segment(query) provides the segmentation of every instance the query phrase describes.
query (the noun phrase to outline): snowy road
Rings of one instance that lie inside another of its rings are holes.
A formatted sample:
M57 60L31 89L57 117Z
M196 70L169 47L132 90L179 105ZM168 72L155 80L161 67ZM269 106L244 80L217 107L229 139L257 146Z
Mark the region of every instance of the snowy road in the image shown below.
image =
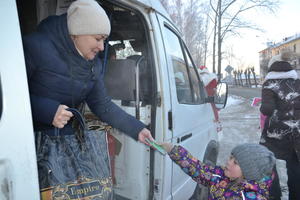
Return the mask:
M234 89L229 88L229 93L228 102L225 109L221 110L220 115L220 119L222 123L223 129L219 136L220 142L220 146L218 160L218 165L224 165L226 161L230 154L232 148L239 144L247 142L258 143L259 141L261 130L260 132L259 125L259 107L251 107L252 98L256 96L261 93L258 88L256 92L252 89L247 90L234 88ZM282 199L284 200L288 199L286 192L286 176L285 163L282 161L277 162L277 166L283 187L283 195ZM236 95L240 92L239 96Z
M239 144L247 142L253 142L258 143L260 135L259 122L259 112L257 107L250 107L251 101L250 99L246 99L242 97L236 96L229 96L229 101L225 109L220 112L220 119L222 123L223 129L219 136L220 142L220 151L218 160L220 164L224 164L229 155L232 148Z

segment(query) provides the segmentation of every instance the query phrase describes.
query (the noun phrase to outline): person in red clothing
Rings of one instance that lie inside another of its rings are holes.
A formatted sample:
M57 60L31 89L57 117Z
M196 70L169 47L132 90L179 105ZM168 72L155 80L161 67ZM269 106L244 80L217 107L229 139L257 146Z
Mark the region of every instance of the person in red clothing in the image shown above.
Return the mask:
M217 75L213 73L210 73L206 66L201 66L199 67L198 68L198 72L200 77L203 82L208 96L214 96L216 92L216 88L218 83L217 80ZM222 129L221 123L220 123L219 119L218 110L213 102L211 105L213 109L215 118L214 122L215 122L217 126L217 130L219 133Z
M205 86L208 96L214 96L217 84L217 78L216 74L212 73L210 73L206 66L201 66L198 68L198 72Z

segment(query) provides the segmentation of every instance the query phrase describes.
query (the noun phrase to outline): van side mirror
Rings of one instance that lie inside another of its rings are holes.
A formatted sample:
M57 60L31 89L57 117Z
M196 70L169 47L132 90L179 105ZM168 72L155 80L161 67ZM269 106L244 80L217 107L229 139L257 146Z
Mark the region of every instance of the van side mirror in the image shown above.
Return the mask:
M217 109L221 109L225 107L227 102L228 91L228 87L227 83L219 83L216 88L216 91L214 97L214 102L216 106Z
M214 96L209 96L205 98L205 102L208 103L214 103L217 109L221 109L225 107L227 101L228 91L228 87L226 83L218 83L218 85L216 87Z

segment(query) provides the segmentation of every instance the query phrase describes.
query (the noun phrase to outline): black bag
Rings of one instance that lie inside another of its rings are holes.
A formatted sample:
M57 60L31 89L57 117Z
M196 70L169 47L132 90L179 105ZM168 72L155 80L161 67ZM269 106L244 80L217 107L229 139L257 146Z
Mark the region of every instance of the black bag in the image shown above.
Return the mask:
M79 122L83 134L82 140L78 139L78 134L77 132L71 135L59 135L59 129L56 130L58 134L56 136L52 136L45 134L41 131L36 133L37 163L38 161L39 180L41 196L42 200L98 200L105 200L112 199L112 180L110 170L110 166L107 142L107 135L105 131L86 130L84 120L81 114L75 109L69 109L67 110L71 111Z

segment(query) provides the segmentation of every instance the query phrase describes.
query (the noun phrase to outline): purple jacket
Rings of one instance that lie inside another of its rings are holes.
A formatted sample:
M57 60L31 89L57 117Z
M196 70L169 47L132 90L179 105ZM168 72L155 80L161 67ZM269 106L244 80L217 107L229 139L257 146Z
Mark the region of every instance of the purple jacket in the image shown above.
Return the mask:
M236 199L259 200L267 200L269 195L269 191L272 181L271 177L264 177L260 182L245 180L239 182L231 180L224 173L224 168L219 166L211 166L203 163L196 158L191 155L187 150L180 146L175 146L169 154L170 158L177 164L181 167L184 172L186 173L198 183L209 187L210 194L208 200L221 199L231 199L238 200Z

